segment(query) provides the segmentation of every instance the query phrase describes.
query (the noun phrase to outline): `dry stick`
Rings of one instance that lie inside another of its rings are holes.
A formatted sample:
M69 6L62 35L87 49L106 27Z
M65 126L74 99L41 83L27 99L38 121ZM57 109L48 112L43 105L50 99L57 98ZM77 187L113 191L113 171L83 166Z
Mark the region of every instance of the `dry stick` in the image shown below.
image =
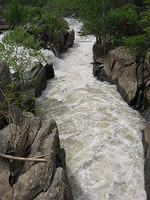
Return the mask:
M1 153L0 152L0 157L7 158L5 159L18 160L23 161L36 162L46 162L46 159L34 158L26 158L13 156ZM44 155L43 156L44 158Z

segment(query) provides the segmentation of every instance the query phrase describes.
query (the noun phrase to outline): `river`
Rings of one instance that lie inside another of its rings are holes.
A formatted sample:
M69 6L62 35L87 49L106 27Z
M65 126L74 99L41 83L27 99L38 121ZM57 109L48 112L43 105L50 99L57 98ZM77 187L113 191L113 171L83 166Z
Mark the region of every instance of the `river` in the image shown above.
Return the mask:
M92 47L95 41L95 37L91 35L85 36L79 36L79 32L83 24L72 18L68 19L70 27L74 29L76 34L76 38L74 46L68 50L68 52L63 55L61 59L55 58L54 62L55 74L56 76L54 80L49 81L46 90L43 92L41 97L37 99L37 104L43 112L43 119L47 120L53 117L57 122L60 135L61 146L65 148L67 164L67 170L69 179L73 193L74 200L146 200L146 196L144 186L144 166L143 149L141 137L141 131L144 125L144 121L137 111L130 108L123 100L117 91L115 86L108 83L103 83L95 79L92 74Z

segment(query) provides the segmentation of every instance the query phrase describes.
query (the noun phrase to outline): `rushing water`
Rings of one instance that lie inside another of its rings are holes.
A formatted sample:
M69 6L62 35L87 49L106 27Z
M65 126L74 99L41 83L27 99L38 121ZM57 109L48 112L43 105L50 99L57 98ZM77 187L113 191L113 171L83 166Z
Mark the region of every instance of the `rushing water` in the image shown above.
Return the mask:
M143 148L141 140L141 130L143 126L143 120L137 112L129 107L122 99L118 93L115 86L97 81L92 74L92 47L95 40L94 36L80 36L78 32L81 28L82 24L74 19L68 19L70 26L75 29L76 35L76 40L73 48L70 48L68 52L64 54L62 59L55 59L54 63L56 78L48 83L47 89L43 93L41 97L37 100L37 104L41 106L44 112L44 119L54 118L57 122L60 134L61 144L66 150L67 167L69 179L73 192L74 200L145 200L146 198L144 187L144 175L143 171L144 165L143 152Z

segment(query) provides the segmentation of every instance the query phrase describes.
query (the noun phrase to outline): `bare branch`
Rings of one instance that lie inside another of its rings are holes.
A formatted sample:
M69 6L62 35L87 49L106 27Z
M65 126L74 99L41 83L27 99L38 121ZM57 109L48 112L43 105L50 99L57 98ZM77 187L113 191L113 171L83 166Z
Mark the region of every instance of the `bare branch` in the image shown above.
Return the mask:
M38 157L44 157L44 155L39 156L37 157L29 158L18 157L9 155L2 153L0 153L0 157L1 157L11 160L18 160L22 161L35 162L46 162L46 159L38 158Z

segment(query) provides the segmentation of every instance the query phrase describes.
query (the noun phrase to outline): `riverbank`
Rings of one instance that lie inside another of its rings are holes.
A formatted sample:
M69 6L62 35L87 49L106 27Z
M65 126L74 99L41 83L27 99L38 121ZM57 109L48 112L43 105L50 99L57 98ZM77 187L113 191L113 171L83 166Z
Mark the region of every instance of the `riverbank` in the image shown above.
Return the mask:
M12 199L16 200L37 199L35 200L41 199L45 200L50 199L72 200L72 194L67 176L65 150L60 145L58 128L55 121L50 119L47 122L41 121L40 117L34 116L36 108L35 103L35 98L39 97L44 89L46 88L47 80L54 78L55 73L54 72L52 56L54 56L50 50L41 50L44 53L45 59L48 63L44 65L40 64L32 67L26 72L26 76L31 85L30 90L26 93L27 99L25 100L26 108L29 112L24 112L22 113L20 109L14 105L10 105L11 110L9 110L8 116L2 112L0 116L0 140L0 152L2 153L0 161L0 178L1 176L0 199L5 200ZM0 96L1 102L0 106L3 106L4 101L6 101L5 97L2 91L6 83L10 85L14 75L10 73L9 66L1 62L0 67L0 89L1 87ZM74 30L61 33L61 37L57 44L61 43L61 48L65 51L74 44ZM8 124L8 118L9 116L12 123ZM23 157L24 161L17 160ZM5 160L5 155L9 157ZM15 138L13 143L13 138Z
M126 102L133 108L138 110L145 119L146 123L145 127L142 133L142 140L144 149L145 165L144 169L145 179L145 186L147 194L147 199L150 200L150 172L149 174L150 166L149 162L150 158L149 156L150 138L150 128L149 124L150 118L150 110L149 106L150 98L149 94L150 88L149 82L150 78L149 61L149 56L148 54L145 63L139 63L138 66L135 62L135 58L129 54L125 48L121 47L114 49L109 51L103 63L102 59L103 53L101 46L96 43L93 47L93 54L94 60L93 73L99 80L103 81L107 81L117 86L118 91Z

